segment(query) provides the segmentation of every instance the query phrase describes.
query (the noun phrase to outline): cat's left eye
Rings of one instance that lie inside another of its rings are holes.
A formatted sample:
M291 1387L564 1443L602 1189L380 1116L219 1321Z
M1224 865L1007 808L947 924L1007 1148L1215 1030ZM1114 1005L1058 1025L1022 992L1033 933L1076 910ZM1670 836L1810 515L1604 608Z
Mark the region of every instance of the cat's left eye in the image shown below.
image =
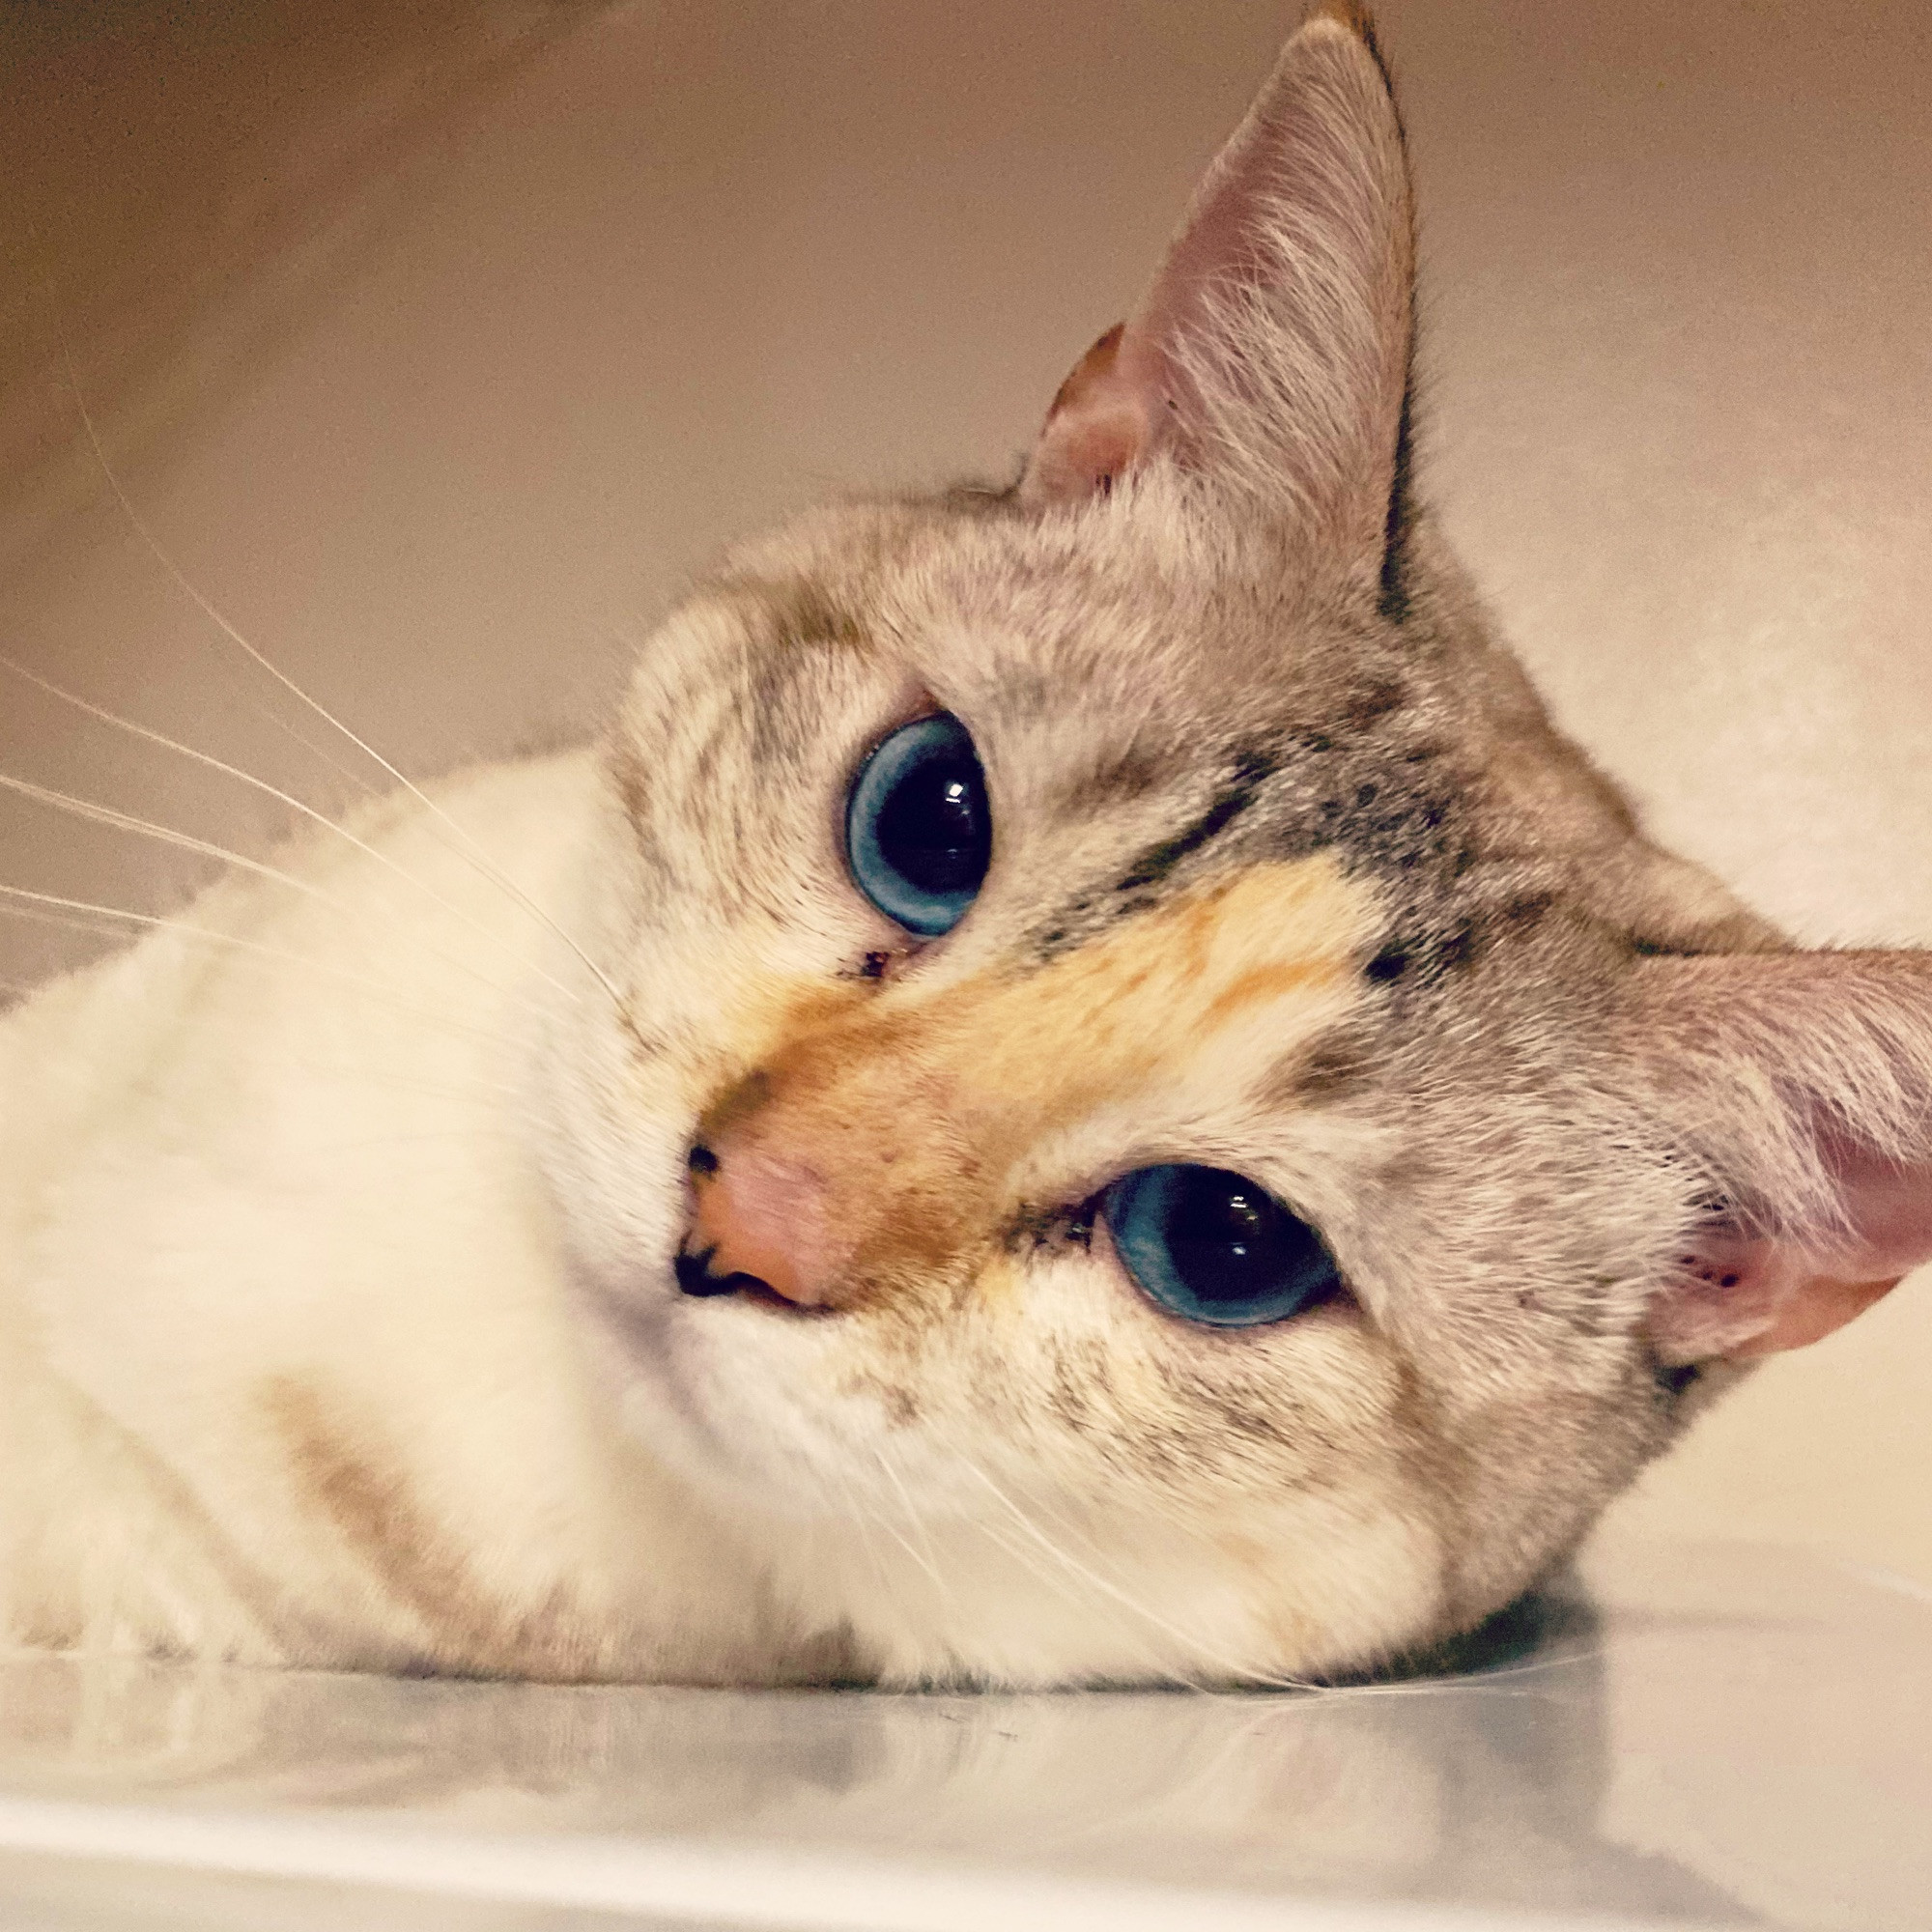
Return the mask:
M846 812L847 865L855 885L877 909L917 937L938 937L957 924L980 893L991 857L991 821L982 770L970 735L956 717L942 713L916 720L893 732L869 755L852 786Z
M1253 1181L1231 1171L1182 1163L1139 1169L1112 1183L1101 1204L1115 1248L1134 1280L1156 1303L1188 1320L1215 1326L1244 1326L1280 1321L1332 1295L1341 1286L1340 1273L1317 1231Z

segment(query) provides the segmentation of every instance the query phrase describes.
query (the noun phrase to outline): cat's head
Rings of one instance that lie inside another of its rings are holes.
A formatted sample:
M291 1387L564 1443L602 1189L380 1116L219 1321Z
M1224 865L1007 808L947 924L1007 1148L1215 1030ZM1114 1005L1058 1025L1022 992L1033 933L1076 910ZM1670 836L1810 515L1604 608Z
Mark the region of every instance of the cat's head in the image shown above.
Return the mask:
M627 1011L596 1004L564 1058L552 1170L583 1272L656 1446L763 1525L784 1614L852 1630L855 1665L899 1679L1262 1679L1352 1667L1470 1625L1536 1579L1742 1357L1823 1334L1932 1250L1932 972L1920 956L1796 954L1704 874L1648 845L1617 792L1549 724L1411 493L1411 210L1400 126L1366 20L1334 5L1310 17L1215 165L1141 307L1076 367L1014 489L824 510L732 556L651 641L611 743L599 946Z

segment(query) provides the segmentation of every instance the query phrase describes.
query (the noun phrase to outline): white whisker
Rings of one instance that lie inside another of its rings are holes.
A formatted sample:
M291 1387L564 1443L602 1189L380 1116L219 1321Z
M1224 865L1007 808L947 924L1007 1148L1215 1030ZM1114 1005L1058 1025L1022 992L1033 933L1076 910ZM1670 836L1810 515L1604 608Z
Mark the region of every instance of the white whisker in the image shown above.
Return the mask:
M382 797L382 787L330 753L267 704L251 700L248 707L254 715L285 734L313 757L369 799Z
M883 1451L874 1444L871 1450L882 1471L893 1485L899 1498L909 1524L918 1532L926 1548L923 1556L905 1537L896 1537L915 1562L949 1598L954 1594L940 1573L927 1527L898 1473Z
M0 666L49 695L113 727L168 750L246 785L288 808L340 838L422 894L439 908L472 930L495 941L497 936L480 921L459 909L395 861L334 819L297 797L223 760L104 709L0 654ZM222 848L96 804L0 774L0 786L123 829L182 845L317 895L314 890L290 875ZM526 968L546 980L560 994L575 1001L577 993L532 961L513 953Z
M445 1013L403 999L377 980L307 955L181 920L148 914L0 883L0 899L14 902L0 907L0 912L99 933L113 933L114 927L60 916L71 913L100 921L115 921L144 928L169 931L211 942L269 959L295 964L363 990L395 1009L446 1029L470 1034L490 1041L500 1037L489 1030L451 1018Z
M1191 1690L1203 1688L1167 1661L1142 1629L1122 1622L1116 1605L1095 1602L1090 1591L1080 1587L1081 1579L1063 1571L1052 1571L1041 1566L1037 1550L1012 1539L982 1520L975 1525L979 1534L1017 1563L1024 1572L1066 1601L1102 1619L1128 1643L1140 1651L1152 1677Z
M867 1509L860 1498L857 1488L848 1481L844 1484L852 1497L854 1509L862 1511L880 1529L894 1541L908 1557L937 1584L941 1582L936 1571L923 1559L919 1551L884 1512Z
M1218 1660L1228 1664L1247 1690L1270 1690L1334 1694L1334 1687L1293 1676L1258 1670L1236 1664L1224 1656ZM1166 1497L1150 1497L1153 1515L1183 1535L1198 1534L1196 1522ZM1101 1552L1091 1534L1068 1522L1064 1515L1051 1513L1058 1523L1079 1537L1096 1556ZM1207 1694L1244 1694L1226 1690L1225 1687L1202 1685L1192 1687Z
M0 772L0 788L43 805L65 811L83 820L142 837L219 862L277 883L341 910L347 910L340 901L312 885L278 868L192 835L150 821L114 808Z
M961 1455L961 1465L980 1479L1043 1550L1092 1585L1182 1644L1186 1649L1214 1659L1242 1680L1284 1688L1311 1688L1295 1679L1257 1671L1203 1645L1198 1636L1187 1634L1106 1578L1081 1563L1054 1543L972 1458Z
M889 1596L895 1595L891 1577L872 1542L867 1525L869 1513L863 1509L848 1476L843 1470L835 1468L839 1489L844 1498L848 1518L857 1527L861 1541L883 1592Z
M346 901L298 876L208 840L111 808L0 773L0 791L9 791L81 818L218 861L233 867L266 879L355 920L358 912ZM475 964L430 946L425 952L526 1006L526 1002L497 981ZM534 973L542 970L520 961ZM568 990L557 984L557 990L568 995Z
M458 838L472 866L554 934L597 980L620 1012L624 1000L615 985L570 932L495 863L472 837L405 775L276 666L238 629L185 575L137 511L108 461L89 406L80 387L71 352L62 329L61 348L72 398L100 470L132 529L175 583L218 630L257 666L373 762Z
M0 906L0 915L96 935L105 938L126 939L126 925L109 923L108 920L124 920L130 916L103 908L97 918L83 918L76 912L58 912L21 905ZM52 974L28 983L27 990L34 992L59 976L61 968ZM20 888L0 888L0 892L22 893Z
M1020 1564L1034 1577L1067 1600L1105 1616L1115 1630L1144 1654L1153 1673L1190 1690L1200 1688L1185 1673L1168 1662L1144 1630L1120 1622L1116 1605L1122 1605L1147 1621L1157 1622L1145 1608L1067 1556L999 1489L972 1458L959 1451L960 1463L981 1479L1028 1533L1029 1544L1016 1544L984 1519L975 1521L976 1530ZM1057 1572L1042 1568L1037 1555L1041 1549L1061 1566ZM1091 1591L1096 1586L1114 1603L1095 1603Z

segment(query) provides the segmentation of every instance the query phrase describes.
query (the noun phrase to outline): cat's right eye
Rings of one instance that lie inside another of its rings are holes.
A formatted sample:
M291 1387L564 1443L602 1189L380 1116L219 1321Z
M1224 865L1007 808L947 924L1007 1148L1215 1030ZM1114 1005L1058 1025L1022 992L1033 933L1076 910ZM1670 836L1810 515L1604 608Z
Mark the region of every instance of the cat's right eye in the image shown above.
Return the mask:
M1340 1272L1317 1231L1252 1180L1231 1171L1187 1164L1169 1164L1133 1171L1113 1183L1103 1196L1103 1210L1115 1248L1137 1284L1159 1305L1190 1321L1216 1326L1248 1326L1283 1321L1328 1297L1341 1288Z
M892 732L869 755L852 786L846 812L846 863L855 885L877 909L917 937L938 937L957 924L977 896L991 859L991 821L982 770L970 735L956 717L943 713L921 718Z

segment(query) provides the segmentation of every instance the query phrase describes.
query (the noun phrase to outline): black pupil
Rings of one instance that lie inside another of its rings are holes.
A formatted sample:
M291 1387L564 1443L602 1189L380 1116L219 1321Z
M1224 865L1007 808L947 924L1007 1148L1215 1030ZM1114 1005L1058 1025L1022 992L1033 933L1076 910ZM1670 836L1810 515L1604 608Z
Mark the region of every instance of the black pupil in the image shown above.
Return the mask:
M1215 1170L1198 1169L1190 1174L1169 1208L1165 1233L1174 1269L1187 1289L1205 1304L1241 1304L1275 1292L1286 1274L1308 1263L1318 1245L1311 1230L1282 1210L1269 1195Z
M980 774L971 755L944 750L917 764L894 788L879 812L875 836L881 855L900 875L920 890L940 896L975 891L984 876L990 857L990 829Z

